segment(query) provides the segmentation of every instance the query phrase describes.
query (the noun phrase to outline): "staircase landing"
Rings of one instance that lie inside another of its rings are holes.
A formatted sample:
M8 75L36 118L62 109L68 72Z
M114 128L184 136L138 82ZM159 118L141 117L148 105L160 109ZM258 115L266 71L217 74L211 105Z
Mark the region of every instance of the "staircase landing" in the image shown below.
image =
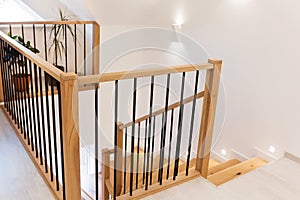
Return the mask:
M200 199L207 199L216 200L220 199L225 200L241 200L239 199L248 200L262 200L281 199L298 200L300 195L299 183L300 177L300 164L284 157L284 158L250 172L218 187L203 178L199 178L157 194L143 199L146 200L151 200L158 199L163 200Z

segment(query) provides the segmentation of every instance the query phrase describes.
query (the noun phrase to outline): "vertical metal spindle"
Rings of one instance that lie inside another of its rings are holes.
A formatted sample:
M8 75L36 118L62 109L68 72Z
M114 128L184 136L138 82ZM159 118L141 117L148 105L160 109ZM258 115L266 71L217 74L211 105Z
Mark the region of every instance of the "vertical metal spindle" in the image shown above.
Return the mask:
M44 31L43 35L45 37L43 38L44 40L44 48L45 60L48 61L48 57L47 44L47 29L46 24L43 25L44 29L43 27Z
M64 200L66 199L65 188L65 174L64 159L64 155L63 140L63 136L62 119L62 108L61 91L61 83L59 82L57 87L58 93L58 103L59 121L59 125L60 137L61 159L61 167L62 181L63 199Z
M14 101L14 95L12 93L12 85L11 72L10 68L11 68L9 64L9 61L7 61L5 67L7 83L9 99L10 110L11 110L10 114L12 117L12 119L16 122L15 110ZM6 54L4 55L9 56L10 52L10 50L7 43L4 43L4 47L6 50Z
M184 108L183 99L184 95L185 77L186 73L184 71L182 77L181 89L180 106L179 114L178 125L178 131L176 147L175 162L174 171L173 180L176 180L176 176L178 175L178 171L179 159L180 149L182 134L183 116Z
M2 81L3 89L4 101L4 105L7 110L10 110L8 109L8 105L7 101L8 103L7 93L6 80L4 68L4 58L3 47L3 43L1 42L3 42L0 38L0 59L1 71Z
M31 76L31 102L32 114L33 136L32 141L31 139L32 145L32 151L36 150L36 158L38 158L38 154L37 139L37 131L36 116L36 112L34 100L34 91L33 78L36 76L33 74L32 67L32 63L29 59L29 72Z
M53 166L52 161L53 163L52 154L52 144L51 133L50 116L50 111L49 94L49 85L48 80L50 79L45 78L45 83L46 99L46 106L47 120L47 124L48 142L48 146L49 160L50 174L50 178L52 182L53 180ZM46 78L47 74L46 71L45 73L44 71L44 75Z
M84 37L83 35L84 39L84 73L85 77L87 73L87 68L86 64L87 66L86 55L86 24L84 24Z
M12 72L11 68L12 68L11 64L7 63L7 74L9 82L9 88L11 100L12 110L12 116L16 124L18 122L17 115L16 99L16 95L14 94L13 85L12 76ZM6 43L7 46L6 47L9 52L8 53L8 54L12 54L11 50L13 49Z
M26 141L27 137L27 112L24 112L27 110L26 103L24 95L26 90L26 85L25 81L27 78L26 74L24 72L24 64L23 55L21 61L22 65L21 76L22 78L21 79L22 91L20 92L21 98L22 111L23 115L22 113L23 121L23 128L24 138ZM24 102L25 100L25 104Z
M42 150L42 145L41 130L40 115L40 111L39 94L39 89L38 85L39 83L38 79L37 66L38 65L34 64L34 69L35 87L35 98L36 102L37 120L37 125L36 125L38 137L38 144L39 150L40 164L43 165Z
M125 144L124 157L124 177L123 181L124 189L124 195L126 192L126 186L127 178L126 180L127 176L126 178L127 174L127 135L128 137L127 126L125 129L125 136L124 134L125 139L123 140L125 140Z
M163 111L162 115L161 130L160 146L160 157L159 161L158 174L158 181L160 184L161 176L161 169L160 171L161 167L160 169L161 165L161 158L163 142L163 132L164 128L163 130L164 124L163 126L164 122L165 114Z
M194 94L192 107L191 122L190 127L190 131L188 147L187 166L186 164L186 176L188 176L189 172L190 157L191 153L192 139L193 134L194 120L196 104L197 94L198 88L199 72L200 71L196 71L195 83Z
M136 107L137 89L137 78L134 78L134 82L133 91L134 89L133 98L133 105L132 116L132 128L131 145L131 157L130 180L130 194L132 197L133 185L133 175L134 157L134 147L135 141L134 143L135 135L135 127L136 111Z
M149 176L148 178L149 172L149 159L150 147L151 127L152 129L151 123L152 125L152 120L153 104L154 88L154 76L152 76L151 79L151 84L150 99L149 116L149 130L148 134L149 132L148 138L149 136L148 144L147 157L146 174L146 181L145 190L148 190L148 186Z
M22 129L21 125L22 121L20 104L19 103L20 98L19 97L19 91L17 89L18 81L17 77L18 73L16 64L17 60L16 55L14 55L14 58L11 65L12 69L12 80L14 75L14 77L15 77L13 81L13 93L15 97L16 115L18 129L19 128L21 129L21 133L23 132ZM12 54L15 54L16 52L16 50L12 47L10 45L11 50L13 51Z
M75 46L74 44L75 49L74 47L75 53L74 57L75 59L75 72L77 75L77 26L78 25L74 24L74 42Z
M58 53L57 44L55 44L55 56L54 54L55 58L55 65L57 68L58 64ZM57 41L57 36L58 38L57 31L57 26L55 23L54 28L54 35L55 39L54 37L55 41ZM55 81L56 83L56 80Z
M152 141L152 145L151 149L152 148L151 157L151 161L150 176L150 185L152 185L153 175L153 169L154 155L155 139L156 122L156 116L154 116L153 121L153 126Z
M115 123L114 130L114 190L113 199L116 200L117 190L116 192L117 184L117 157L118 145L117 147L118 141L118 107L118 80L116 80L115 83L115 105L114 122ZM126 160L126 157L125 158Z
M66 72L68 72L68 46L67 31L67 26L69 25L65 25L65 33L64 37L65 41L65 64Z
M162 139L161 153L160 162L159 173L160 181L159 179L160 185L162 185L163 173L164 158L165 148L166 133L167 127L168 112L169 96L170 78L170 74L168 74L167 79L166 95L165 104L164 118L163 123L163 128L162 135L161 139Z
M59 177L58 168L58 164L57 151L58 153L57 146L57 132L56 127L57 129L56 123L56 119L55 102L54 85L54 79L55 78L51 77L50 86L51 84L51 94L52 100L51 98L52 106L52 119L53 125L52 127L53 131L54 155L55 164L56 182L56 190L59 191ZM56 79L55 82L57 82Z
M139 167L139 161L140 145L140 134L141 124L139 121L138 126L138 136L137 151L137 160L136 175L136 189L138 189L138 184L139 180L138 182Z
M145 122L145 130L144 145L144 150L143 157L144 155L143 170L143 185L145 182L146 166L146 156L147 142L147 138L148 138L147 134L148 128L147 129L148 125L148 119L146 119Z
M26 94L27 98L28 114L28 126L29 124L28 137L27 144L30 145L31 143L31 148L33 152L33 128L32 111L30 101L30 86L29 88L30 81L32 78L31 74L29 74L28 65L29 63L26 57L25 58L25 72L30 78L30 80L26 79ZM27 114L27 111L26 112Z
M167 173L166 178L168 181L170 169L171 153L172 145L173 125L174 113L174 109L172 109L171 114L171 121L170 128L169 143L169 149L168 153L169 153L168 158L168 162Z
M42 122L41 122L43 138L43 149L44 153L45 167L45 172L48 173L47 158L46 141L45 119L44 110L44 103L43 92L42 71L40 67L39 70L39 75L40 95L41 111L41 118Z
M94 123L95 123L95 156L95 182L96 196L96 200L100 199L99 198L99 188L98 175L99 171L98 162L98 155L99 157L98 147L98 116L99 118L98 113L98 84L95 84L95 117ZM106 164L108 164L107 162Z

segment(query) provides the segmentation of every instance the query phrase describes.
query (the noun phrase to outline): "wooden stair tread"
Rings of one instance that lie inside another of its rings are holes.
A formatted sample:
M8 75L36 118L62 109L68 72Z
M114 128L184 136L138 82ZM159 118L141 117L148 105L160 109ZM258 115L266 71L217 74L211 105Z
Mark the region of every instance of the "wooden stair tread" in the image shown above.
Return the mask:
M221 164L221 162L219 160L215 159L210 159L209 164L209 168L213 167L217 165Z
M218 186L227 182L235 178L245 174L253 170L266 164L268 163L264 160L256 157L246 161L233 166L226 169L218 172L208 177L207 179L211 182Z
M236 159L232 159L232 160L227 161L223 163L217 165L210 168L209 168L208 172L208 176L212 175L218 172L233 166L237 164L242 163L240 161Z

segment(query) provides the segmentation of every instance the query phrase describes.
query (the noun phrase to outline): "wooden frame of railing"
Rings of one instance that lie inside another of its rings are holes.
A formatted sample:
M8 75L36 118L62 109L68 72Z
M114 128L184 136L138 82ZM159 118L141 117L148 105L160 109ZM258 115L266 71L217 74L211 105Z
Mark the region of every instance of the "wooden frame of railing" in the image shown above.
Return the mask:
M106 82L113 82L117 83L117 81L124 80L163 75L204 70L206 71L205 90L197 93L195 96L192 96L172 104L165 108L151 112L151 118L162 114L167 111L170 111L181 106L181 104L187 104L201 98L204 98L203 103L201 129L199 136L199 143L197 149L197 157L195 163L195 169L190 169L188 174L184 172L177 175L176 181L170 180L162 180L162 186L159 182L149 186L146 192L144 188L133 190L132 194L120 192L120 188L124 187L124 178L120 177L120 170L124 164L122 159L125 158L122 156L123 144L123 129L129 128L135 124L142 122L150 118L150 115L146 115L138 118L134 122L122 123L118 122L117 126L117 145L114 150L103 150L102 154L103 158L102 170L103 176L103 181L102 185L103 189L102 198L104 200L108 200L110 195L112 199L124 200L131 199L140 199L153 194L200 176L207 177L208 164L209 154L211 146L214 122L218 93L218 89L220 81L220 76L222 61L215 59L210 59L207 64L177 66L161 68L139 70L109 73L82 77L78 77L78 83L85 86L99 84ZM116 173L115 184L112 183L114 174L111 174L110 155L112 154L117 154L117 161L115 164ZM113 197L115 193L117 196ZM204 150L208 152L203 152Z
M21 56L25 58L36 67L47 73L54 79L60 83L61 112L61 125L62 137L60 138L62 145L61 147L63 152L62 155L63 157L62 162L64 173L63 179L65 180L64 185L60 185L58 186L54 184L53 179L51 180L49 173L45 172L44 167L40 164L40 160L46 163L41 156L38 160L37 155L37 149L32 149L29 143L29 135L27 140L22 136L25 129L24 127L17 125L10 113L4 105L2 108L12 126L38 171L45 182L56 199L60 200L64 199L81 200L80 171L79 137L78 130L78 92L77 75L73 73L65 73L61 71L48 62L44 60L8 36L2 32L0 32L0 39L12 48L20 53ZM1 89L4 90L4 88L1 81ZM47 172L50 167L46 166ZM3 58L1 58L1 63L3 64ZM20 104L20 108L23 109L22 104ZM54 174L54 179L58 180L55 176ZM23 99L26 96L22 96ZM26 120L20 119L21 121ZM29 96L25 98L30 98Z
M61 130L63 137L62 144L63 154L64 184L59 186L60 188L64 187L64 194L61 190L57 191L57 187L51 180L48 173L44 172L43 168L39 163L39 159L35 156L36 152L32 150L26 141L22 136L23 130L12 117L6 108L1 106L33 162L56 199L68 199L77 200L81 199L80 172L79 142L78 123L78 88L82 86L86 87L92 85L94 89L98 89L95 85L107 82L117 82L121 80L132 79L155 76L204 70L206 71L205 90L185 99L170 105L166 105L166 108L155 111L148 115L143 116L125 124L117 123L115 135L117 135L116 145L113 151L106 149L102 151L103 159L103 200L107 200L110 194L115 199L121 200L130 199L139 199L174 186L200 176L207 177L208 166L214 123L220 79L220 75L222 64L222 60L210 59L207 64L175 66L171 67L120 72L99 74L99 59L100 27L96 22L90 21L71 21L55 22L50 21L46 22L16 22L0 23L0 25L15 24L93 24L93 71L94 75L79 77L73 73L66 73L62 72L50 63L41 58L5 34L0 31L0 39L4 41L40 69L47 73L54 79L60 83L60 90L55 95L60 95L61 123ZM199 99L204 98L202 111L201 126L198 142L196 164L195 169L191 170L189 174L184 173L176 174L176 181L170 180L162 180L163 186L159 183L151 184L146 192L143 188L131 191L131 195L126 193L122 194L123 181L121 168L123 165L122 157L123 149L123 129L152 117L160 115L167 111L172 110L183 105ZM115 154L118 159L114 162L117 167L115 180L116 184L112 185L110 180L111 176L110 172L109 159L110 154ZM39 93L33 94L23 97L30 98L49 95L49 93ZM0 93L4 86L0 84Z

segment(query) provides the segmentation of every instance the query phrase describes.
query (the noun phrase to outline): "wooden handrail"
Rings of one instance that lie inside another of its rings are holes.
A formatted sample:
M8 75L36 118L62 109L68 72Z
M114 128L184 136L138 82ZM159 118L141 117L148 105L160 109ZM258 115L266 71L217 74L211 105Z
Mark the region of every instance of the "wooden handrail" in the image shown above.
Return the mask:
M169 106L168 107L167 111L174 109L181 106L179 101L175 103L174 103ZM153 118L154 117L163 113L164 111L165 113L165 108L163 108L161 109L156 111L152 113ZM141 117L134 122L136 123L138 123L144 121L149 118L149 115L144 115L146 116ZM183 100L183 104L185 104L189 103L193 101L194 96L191 96ZM122 129L132 126L132 124L133 122L129 122L125 124L119 127ZM196 97L198 99L204 97L204 91L198 93Z
M73 21L28 21L12 22L0 22L0 25L18 25L23 24L23 25L40 24L93 24L98 22L92 21L79 21L75 20Z
M78 83L82 85L87 84L93 84L101 82L108 82L118 80L123 80L137 78L152 76L157 76L167 74L179 73L192 71L213 69L213 64L207 63L206 64L190 65L175 66L169 67L164 67L148 69L136 70L131 71L115 72L102 74L86 76L82 77L78 77Z
M17 51L28 59L34 64L35 64L42 69L52 77L56 79L58 81L60 81L61 74L65 73L63 72L57 68L52 64L46 61L42 58L35 54L31 51L13 39L6 34L0 31L0 38L10 45L12 47Z

